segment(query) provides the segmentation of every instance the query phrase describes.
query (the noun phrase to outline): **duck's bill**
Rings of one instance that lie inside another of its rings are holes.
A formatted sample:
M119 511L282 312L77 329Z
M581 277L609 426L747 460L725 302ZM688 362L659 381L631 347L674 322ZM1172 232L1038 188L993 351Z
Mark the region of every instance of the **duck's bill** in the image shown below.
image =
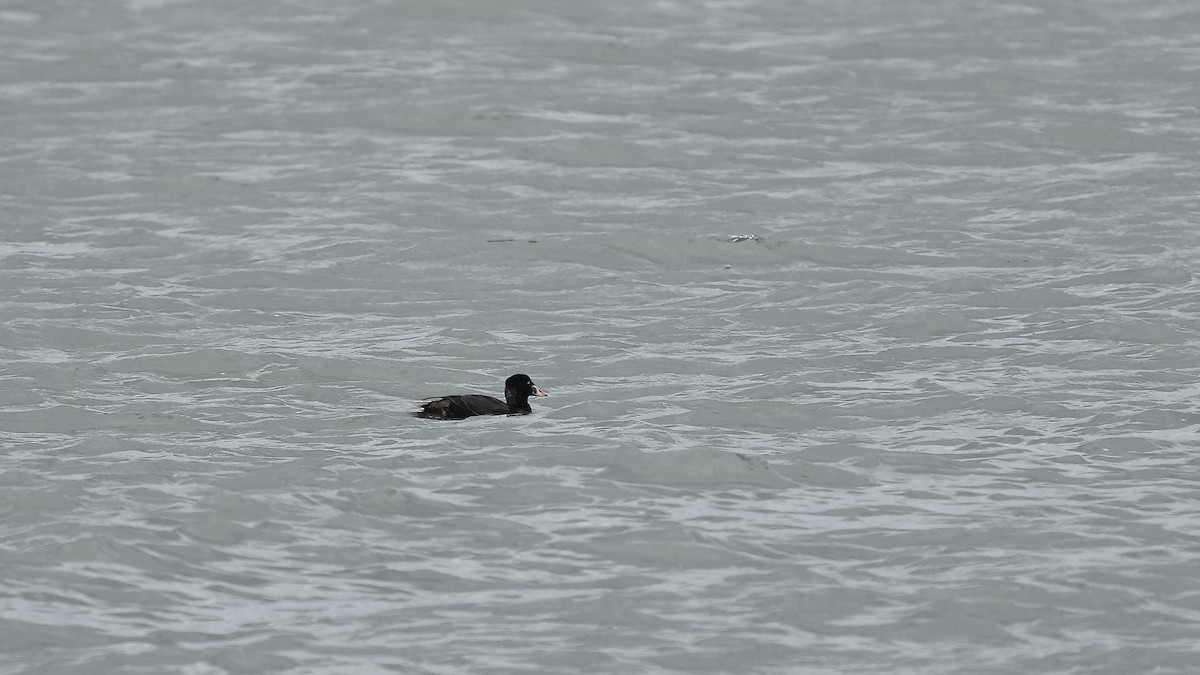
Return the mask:
M534 386L534 391L536 396L543 397L550 396L546 391L535 385Z

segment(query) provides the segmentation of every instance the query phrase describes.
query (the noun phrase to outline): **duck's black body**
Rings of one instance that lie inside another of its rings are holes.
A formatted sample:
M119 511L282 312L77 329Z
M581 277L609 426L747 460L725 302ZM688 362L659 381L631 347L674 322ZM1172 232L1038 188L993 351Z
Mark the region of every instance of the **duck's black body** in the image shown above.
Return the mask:
M508 378L505 383L505 402L490 396L476 394L447 396L424 403L419 411L415 413L418 417L438 419L462 419L473 416L484 415L502 415L527 414L532 411L527 399L531 396L549 396L546 392L537 387L527 375L517 374Z

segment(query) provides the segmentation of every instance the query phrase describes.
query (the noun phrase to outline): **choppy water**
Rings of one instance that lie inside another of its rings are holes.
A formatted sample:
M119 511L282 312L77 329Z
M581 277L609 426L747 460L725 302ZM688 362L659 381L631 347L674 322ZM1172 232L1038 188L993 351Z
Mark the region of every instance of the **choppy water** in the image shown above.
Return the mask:
M1200 13L1191 2L675 2L107 1L38 0L0 7L0 440L0 668L6 673L737 673L1185 673L1200 663L1200 542L1198 220L1200 213ZM552 393L530 416L436 423L407 416L422 397L463 390L498 394L504 377L523 370Z

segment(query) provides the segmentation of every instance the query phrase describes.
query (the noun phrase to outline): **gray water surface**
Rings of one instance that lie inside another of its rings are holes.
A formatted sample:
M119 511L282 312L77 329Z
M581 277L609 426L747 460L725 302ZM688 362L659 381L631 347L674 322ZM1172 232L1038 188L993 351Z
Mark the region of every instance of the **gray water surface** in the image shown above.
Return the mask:
M43 0L0 5L0 671L7 673L1189 673L1200 663L1200 303L1195 272L1200 251L1200 11L1190 2L781 1L613 2ZM409 416L424 397L459 392L500 393L504 377L524 371L550 393L529 416L434 422Z

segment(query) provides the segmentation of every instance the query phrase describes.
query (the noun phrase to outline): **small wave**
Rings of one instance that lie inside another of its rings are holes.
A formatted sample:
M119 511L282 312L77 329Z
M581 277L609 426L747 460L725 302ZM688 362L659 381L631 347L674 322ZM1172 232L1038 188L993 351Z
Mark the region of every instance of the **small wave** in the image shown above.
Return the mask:
M689 485L720 487L747 486L782 488L793 486L794 482L775 471L769 462L761 458L709 448L700 448L652 453L638 452L628 453L615 459L603 472L606 477L623 482L674 486Z

